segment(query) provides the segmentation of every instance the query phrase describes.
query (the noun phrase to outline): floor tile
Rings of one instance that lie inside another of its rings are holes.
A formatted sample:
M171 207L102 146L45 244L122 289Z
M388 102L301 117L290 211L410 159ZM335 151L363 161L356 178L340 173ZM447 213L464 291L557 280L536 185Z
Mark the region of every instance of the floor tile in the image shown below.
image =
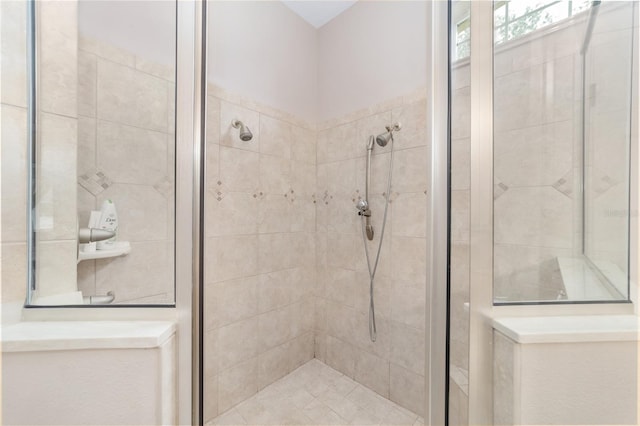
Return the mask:
M207 425L386 425L423 426L424 419L387 399L319 361L315 359L306 363L286 376L266 387L256 394L211 421Z

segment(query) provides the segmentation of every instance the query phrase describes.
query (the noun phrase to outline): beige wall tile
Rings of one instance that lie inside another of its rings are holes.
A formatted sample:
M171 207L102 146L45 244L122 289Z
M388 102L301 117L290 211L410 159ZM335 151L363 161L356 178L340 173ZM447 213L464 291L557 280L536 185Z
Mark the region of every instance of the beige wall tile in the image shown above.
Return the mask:
M27 107L27 55L26 51L27 29L27 2L8 1L0 3L0 52L2 56L2 78L0 82L0 103L24 107Z
M27 178L26 140L27 132L27 115L25 109L6 105L0 105L0 116L2 121L1 138L1 150L2 180L1 184L2 190L2 208L1 212L2 228L2 242L25 242L26 235L27 190L26 186ZM1 4L4 13L5 4Z
M326 286L324 295L327 298L335 302L352 307L354 307L356 302L356 291L358 284L355 271L343 268L329 267L326 272L327 276Z
M495 201L495 227L494 234L496 243L512 244L556 248L572 248L572 202L568 197L551 187L531 187L529 188L511 188Z
M211 193L215 195L214 199L222 195L222 190L225 189L222 185L222 181L220 175L220 146L217 144L207 142L206 151L206 169L205 173L206 187Z
M359 155L365 155L360 153L365 151L357 149L357 126L356 122L341 125L318 133L318 152L319 162L331 162L344 160L355 157ZM366 139L361 145L366 148Z
M326 341L326 363L333 368L350 377L354 377L355 371L355 361L357 354L357 349L350 344L337 339L330 335L328 335Z
M126 124L142 128L166 132L168 128L167 118L168 112L167 86L164 80L139 72L132 68L99 58L97 65L97 98L98 118L105 120Z
M222 413L237 404L241 402L258 391L258 359L257 357L241 363L231 368L220 373L218 381L218 412Z
M391 362L409 370L419 375L424 375L425 354L424 335L424 331L393 321L391 323L391 354L390 356Z
M315 131L292 125L291 127L292 137L291 156L292 160L308 164L316 165L316 133Z
M93 295L97 295L96 286L96 261L86 260L79 263L77 267L77 280L78 290L82 292L84 296Z
M77 244L75 240L67 241L38 241L36 244L36 250L38 262L38 267L36 271L36 289L39 297L52 296L77 291L77 272L76 268L77 258Z
M260 348L261 352L280 345L289 340L293 337L292 333L293 309L289 305L264 313L259 316L259 332Z
M291 167L289 159L273 156L260 154L259 166L260 190L267 194L284 194L289 192L291 187Z
M36 227L40 239L48 240L57 239L76 239L77 195L76 191L77 183L76 171L77 159L77 120L53 114L43 113L40 116L40 135L38 166L39 177L37 191L37 209L38 223Z
M258 310L261 314L272 310L283 307L293 302L296 298L293 292L294 285L293 282L293 269L286 269L259 275L259 305Z
M293 365L291 366L291 370L294 370L300 366L314 358L314 333L311 331L303 334L297 337L290 342L290 356L293 361Z
M2 303L11 302L20 302L25 300L27 288L27 251L25 243L5 243L4 240L1 247L2 253L1 261L2 265L1 273L2 285L0 295Z
M131 252L126 256L96 261L96 294L104 295L109 291L114 291L116 297L115 302L125 302L152 295L168 294L170 304L174 298L173 292L174 286L173 260L174 254L172 244L165 241L149 241L145 242L131 242Z
M257 274L258 270L258 238L254 235L248 235L244 236L229 236L209 238L207 240L205 250L205 256L207 263L205 282L210 283L224 281L236 278L252 276Z
M206 224L205 229L208 237L212 237L230 235L246 235L255 234L258 228L259 207L265 200L260 201L250 193L240 192L235 192L223 193L220 195L221 201L216 199L217 194L212 194L209 189L206 199Z
M204 407L205 423L210 421L214 419L218 414L218 376L212 377L205 377L204 392Z
M390 366L390 400L408 409L421 416L424 415L424 408L425 384L424 377L411 372L392 363Z
M96 119L91 117L79 116L78 119L78 143L77 174L79 177L87 173L89 174L94 173L97 166L97 144L97 126Z
M220 129L221 125L220 117L221 111L221 101L216 97L209 95L207 98L206 139L207 145L216 144L220 144L221 133Z
M394 237L392 238L393 276L402 277L403 280L414 282L425 282L426 278L427 263L426 254L426 239L422 238Z
M386 318L390 318L392 313L392 281L391 274L376 273L374 284L374 298L376 315ZM355 307L358 312L363 313L368 313L369 309L369 286L370 280L368 271L364 270L356 271L356 290Z
M358 350L355 363L354 379L358 382L373 390L387 399L389 396L389 361L378 357L362 350Z
M215 341L219 348L218 353L218 365L221 372L244 361L257 356L259 352L258 325L258 317L253 317L221 327L215 332L217 335Z
M78 115L95 118L97 110L97 59L96 55L80 50L79 49L78 54Z
M391 319L419 330L424 330L425 325L426 299L426 287L425 282L418 282L416 283L400 280L394 280L391 298Z
M258 314L258 306L260 283L260 275L212 284L208 284L205 289L206 317L205 319L206 329L210 330L252 317Z
M289 198L284 196L289 194L266 194L258 203L258 233L275 233L290 232L291 224L292 207Z
M413 148L396 152L394 162L393 186L393 190L400 193L407 192L423 192L427 190L428 182L427 170L428 156L428 151L427 147L421 147L419 148Z
M297 198L304 196L309 196L315 193L316 189L316 178L314 165L298 161L291 161L290 166L290 175L291 187L294 191L293 195Z
M275 271L285 269L292 267L295 263L290 254L292 251L290 243L291 239L287 233L276 233L274 234L261 234L258 236L259 242L259 257L260 261L259 270L262 273Z
M495 160L495 177L508 186L549 186L554 184L560 179L572 168L573 154L573 121L562 121L561 122L508 131L503 133L496 133L494 140Z
M222 191L233 191L250 192L254 193L260 186L259 162L260 156L256 153L248 152L244 150L220 146L219 159L219 179L222 184ZM260 191L265 191L261 187Z
M391 208L393 209L392 220L392 232L394 236L415 237L426 237L427 211L427 196L423 193L411 193L409 194L400 194L393 202Z
M166 239L167 229L173 225L168 222L166 204L166 198L151 186L127 184L114 184L97 196L97 205L101 206L104 200L109 199L114 202L118 215L118 239L125 241L157 241Z
M290 229L291 232L315 232L316 228L316 206L317 204L313 198L309 196L305 196L299 197L298 195L291 204L290 209L291 218Z
M260 119L260 153L266 154L289 159L291 158L292 142L292 132L291 125L283 121L272 118L262 113Z
M98 120L97 127L97 164L115 183L127 183L145 185L154 185L166 177L168 149L165 133Z
M293 360L290 355L292 345L290 341L268 350L260 354L259 358L258 379L259 389L262 389L270 384L283 377L291 371L293 364Z
M38 72L39 76L39 110L72 117L77 117L78 64L77 2L43 2L38 4L39 24Z

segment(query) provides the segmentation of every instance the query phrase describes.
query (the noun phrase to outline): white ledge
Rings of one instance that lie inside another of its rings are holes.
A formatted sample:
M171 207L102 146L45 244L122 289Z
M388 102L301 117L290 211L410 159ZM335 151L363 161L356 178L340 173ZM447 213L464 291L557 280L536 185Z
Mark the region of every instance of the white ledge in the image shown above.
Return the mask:
M592 315L588 316L567 316L498 318L493 320L493 328L516 342L524 344L535 343L564 343L587 342L634 341L638 341L640 326L640 318L634 315Z
M176 328L174 323L166 321L26 321L3 327L1 336L2 352L20 352L97 349L131 349L159 347L175 333Z

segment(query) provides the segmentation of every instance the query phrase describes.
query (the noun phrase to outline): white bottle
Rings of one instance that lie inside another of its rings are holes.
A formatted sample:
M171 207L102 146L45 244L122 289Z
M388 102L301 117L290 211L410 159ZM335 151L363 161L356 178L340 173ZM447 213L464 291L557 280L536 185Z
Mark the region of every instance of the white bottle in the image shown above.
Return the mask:
M118 224L118 219L115 205L112 200L106 199L102 204L100 220L97 228L117 232ZM100 250L110 249L114 247L117 235L107 240L97 242L97 249Z

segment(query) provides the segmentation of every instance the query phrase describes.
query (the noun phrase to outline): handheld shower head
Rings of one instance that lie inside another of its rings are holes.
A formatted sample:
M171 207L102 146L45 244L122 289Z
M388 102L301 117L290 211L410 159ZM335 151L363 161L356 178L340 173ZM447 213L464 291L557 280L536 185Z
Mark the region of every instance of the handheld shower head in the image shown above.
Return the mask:
M249 141L252 139L253 135L249 128L242 122L237 119L232 121L232 126L237 129L240 129L239 136L242 141Z
M380 147L384 147L390 142L388 141L393 141L393 132L401 130L402 126L401 123L396 123L392 126L386 126L386 132L377 136L376 141Z

